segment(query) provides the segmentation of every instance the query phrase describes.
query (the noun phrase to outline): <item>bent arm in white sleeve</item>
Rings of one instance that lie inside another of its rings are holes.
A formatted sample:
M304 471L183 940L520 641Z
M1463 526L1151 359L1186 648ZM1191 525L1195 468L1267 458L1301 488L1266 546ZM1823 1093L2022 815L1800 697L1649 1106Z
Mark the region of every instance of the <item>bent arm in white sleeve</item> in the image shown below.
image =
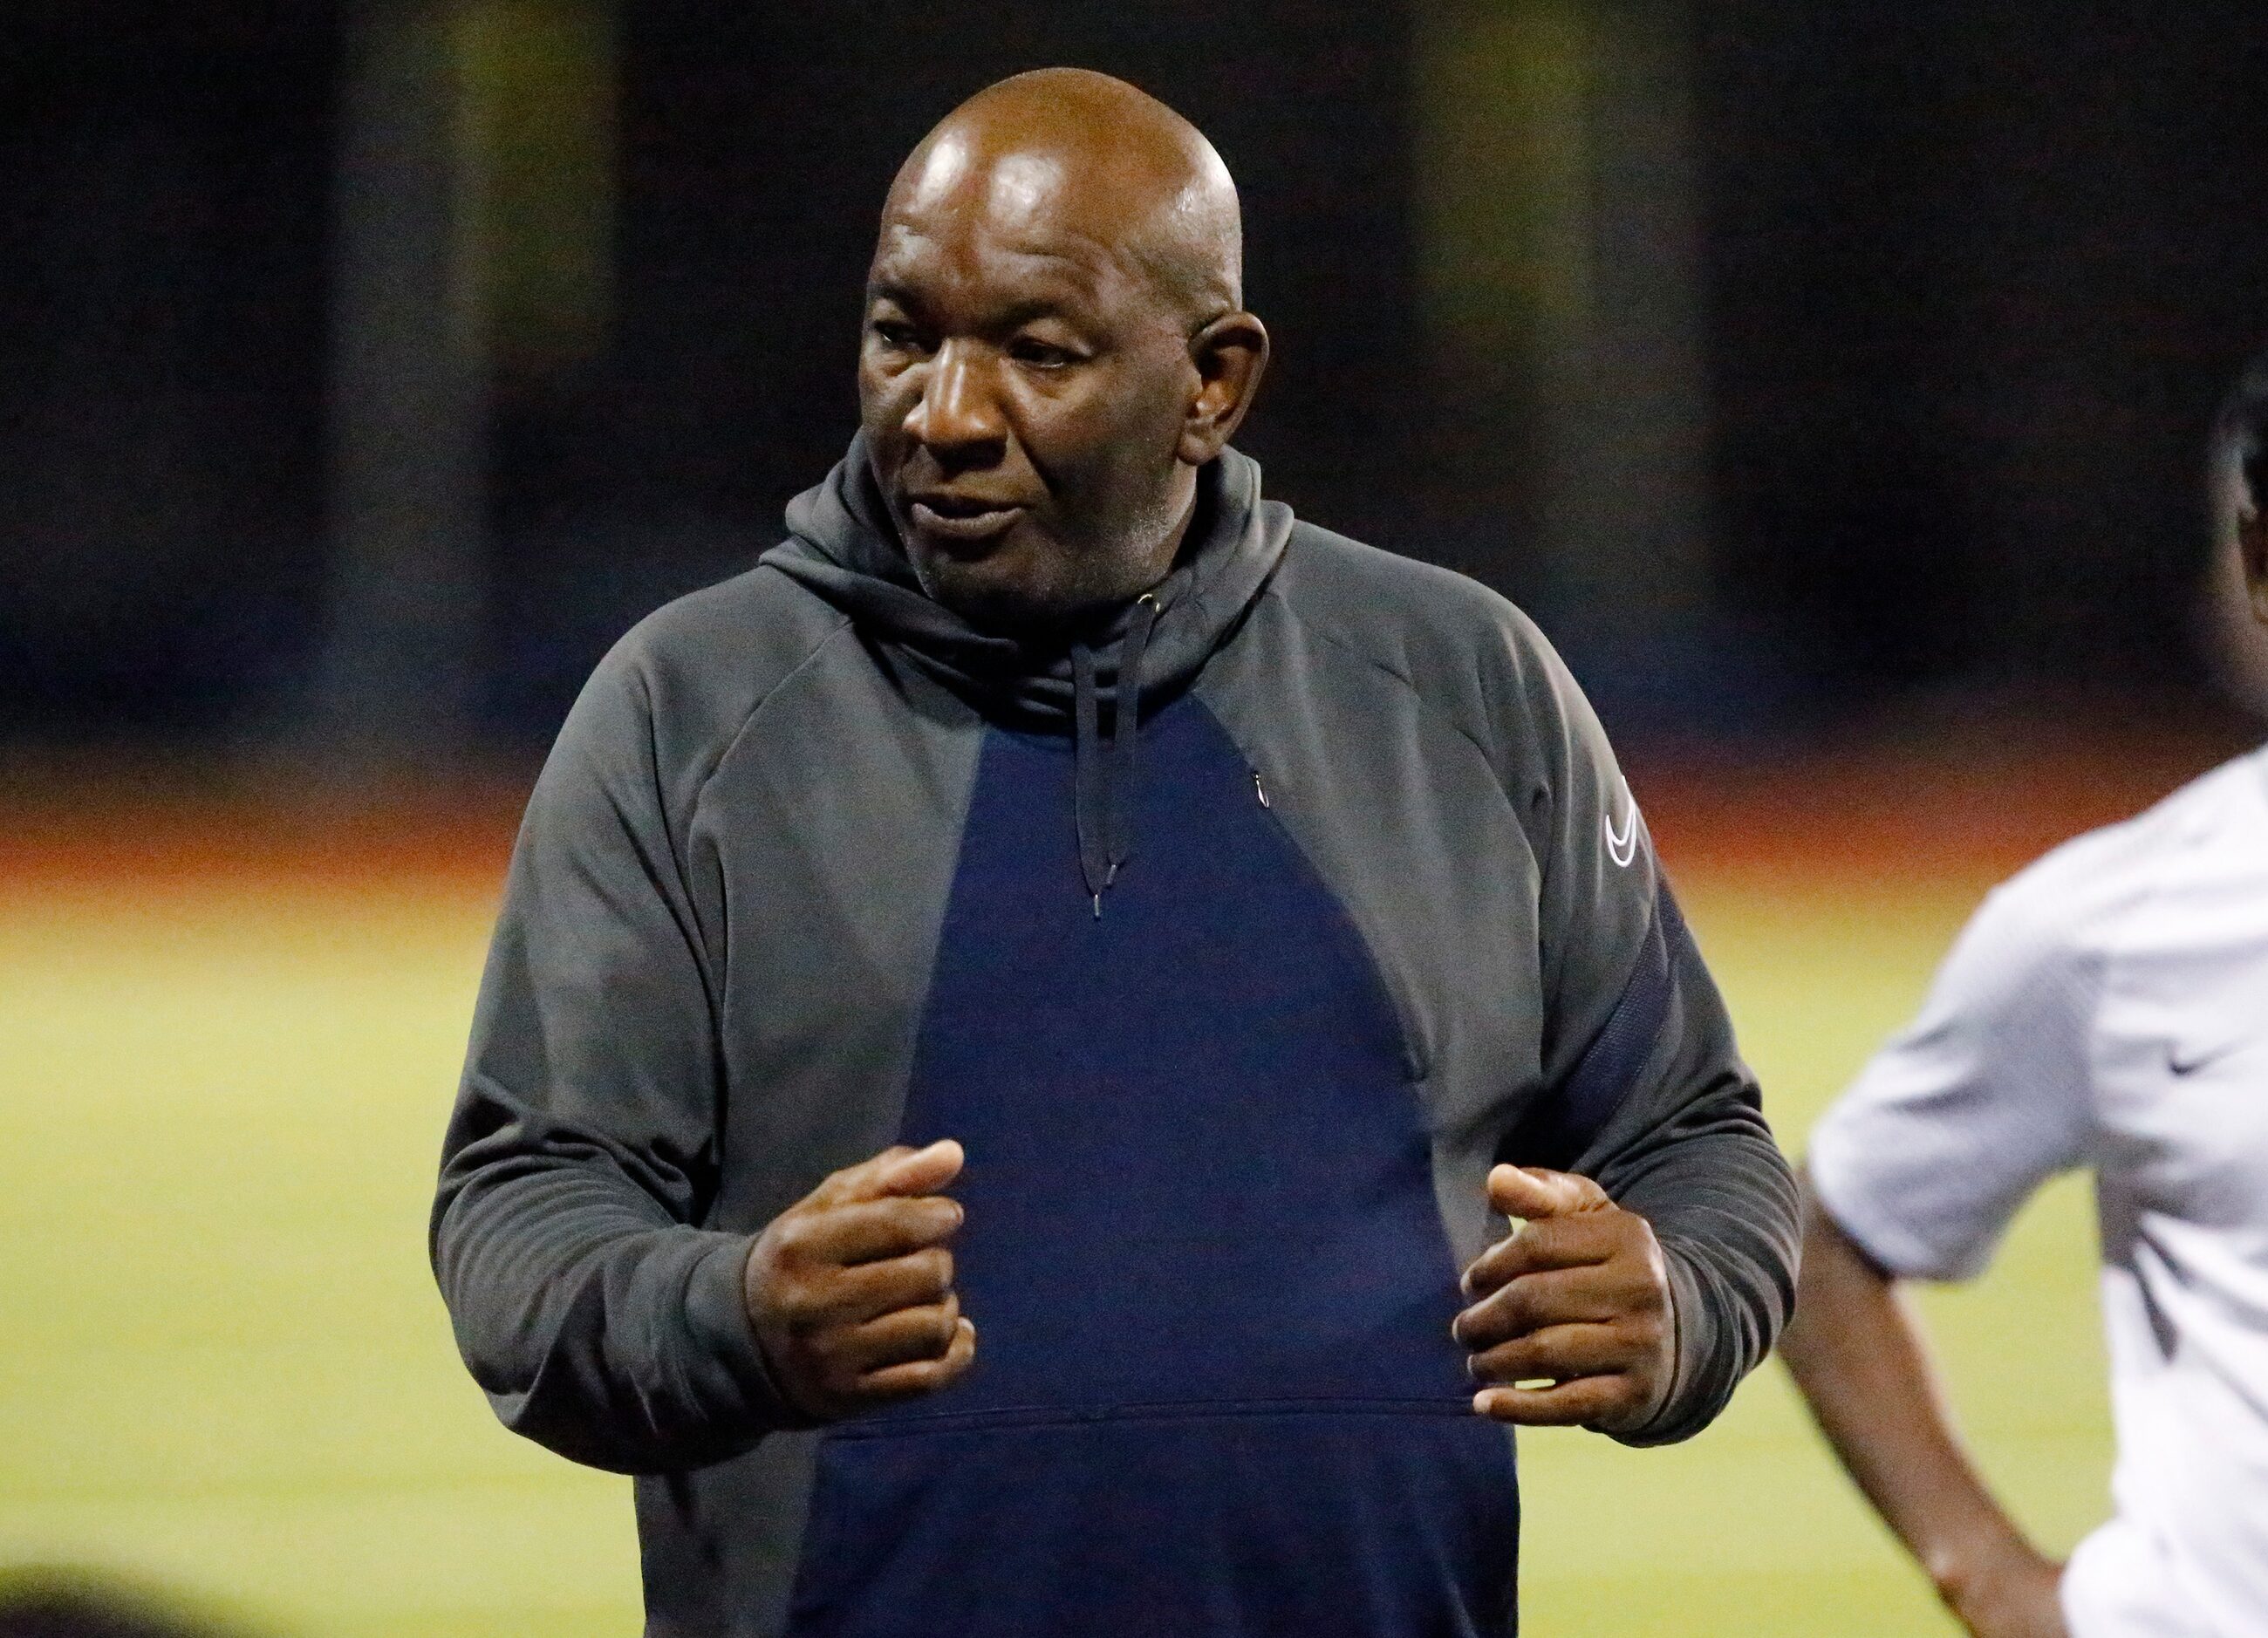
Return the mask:
M2100 981L2100 960L2080 938L2071 870L2084 865L2067 850L2041 862L1987 897L1945 961L1918 1018L1882 1048L1814 1130L1808 1159L1815 1189L1837 1223L1889 1274L1942 1281L1966 1278L1980 1271L2020 1204L2043 1179L2087 1158L2095 1121L2089 1042Z

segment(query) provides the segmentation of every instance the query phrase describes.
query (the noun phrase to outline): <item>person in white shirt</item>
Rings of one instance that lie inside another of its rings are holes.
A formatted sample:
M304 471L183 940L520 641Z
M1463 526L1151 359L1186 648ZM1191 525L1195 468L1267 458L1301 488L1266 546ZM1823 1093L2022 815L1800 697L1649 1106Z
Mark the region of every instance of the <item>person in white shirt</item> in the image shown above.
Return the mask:
M2268 748L2209 773L2140 816L2065 844L1992 892L1962 935L1915 1023L1879 1054L1815 1130L1808 1161L1806 1236L1796 1313L1781 1350L1822 1429L1855 1480L1977 1638L2246 1638L2268 1633ZM2027 1540L1977 1478L1948 1421L1898 1282L1973 1275L2025 1197L2050 1174L2081 1166L2095 1174L2117 1456L2113 1517L2058 1567ZM2236 540L2251 613L2268 626L2268 356L2250 367L2216 423L2214 466L2222 511Z

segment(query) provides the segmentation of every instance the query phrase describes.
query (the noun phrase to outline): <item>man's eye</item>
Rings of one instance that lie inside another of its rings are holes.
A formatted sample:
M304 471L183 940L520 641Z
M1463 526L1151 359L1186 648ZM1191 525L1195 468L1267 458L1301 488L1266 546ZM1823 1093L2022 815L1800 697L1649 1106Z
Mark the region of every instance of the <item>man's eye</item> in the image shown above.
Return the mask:
M1075 362L1077 357L1070 349L1031 338L1020 338L1009 347L1009 356L1018 363L1041 368L1056 368Z
M918 347L919 337L912 327L901 321L878 319L871 323L870 329L876 338L887 347L899 350L914 350Z

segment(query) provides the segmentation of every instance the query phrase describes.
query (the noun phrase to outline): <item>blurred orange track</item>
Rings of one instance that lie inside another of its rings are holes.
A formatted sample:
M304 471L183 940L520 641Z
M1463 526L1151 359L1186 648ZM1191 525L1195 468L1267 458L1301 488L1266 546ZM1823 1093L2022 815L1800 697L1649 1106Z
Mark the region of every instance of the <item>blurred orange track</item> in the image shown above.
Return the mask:
M2198 736L2104 738L2028 749L2012 730L2005 745L1900 746L1825 753L1633 756L1631 778L1660 852L1674 871L1723 878L1924 877L1948 885L1994 880L2064 839L2136 812L2241 746ZM504 780L452 788L446 797L389 795L349 798L136 790L117 780L92 779L27 795L19 782L0 797L0 887L232 886L273 891L292 887L493 894L508 858L526 788Z

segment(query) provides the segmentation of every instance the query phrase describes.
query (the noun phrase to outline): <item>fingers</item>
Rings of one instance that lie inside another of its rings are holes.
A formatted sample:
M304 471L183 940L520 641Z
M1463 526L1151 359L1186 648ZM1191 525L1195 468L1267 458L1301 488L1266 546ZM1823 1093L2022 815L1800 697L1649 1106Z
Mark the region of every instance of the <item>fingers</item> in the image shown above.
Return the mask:
M1619 1376L1591 1376L1539 1388L1490 1387L1476 1393L1472 1403L1476 1413L1498 1422L1525 1426L1576 1426L1602 1422L1625 1411L1634 1395L1626 1377Z
M824 1278L789 1281L777 1301L777 1316L789 1330L800 1334L828 1326L855 1326L899 1310L917 1308L943 1300L952 1290L954 1266L952 1253L942 1247L932 1247L905 1256L829 1271Z
M946 1381L959 1374L965 1363L945 1373L921 1368L944 1366L961 1345L964 1328L971 1334L968 1352L973 1358L973 1329L960 1313L957 1298L948 1296L943 1302L887 1313L861 1325L836 1326L803 1337L798 1346L795 1368L816 1408L828 1417L847 1415L917 1389L913 1385L926 1380Z
M893 1146L860 1163L831 1174L802 1203L811 1206L833 1206L892 1196L918 1196L934 1193L960 1175L965 1155L958 1142L946 1138L917 1150L903 1145Z
M1488 1195L1493 1208L1505 1216L1531 1223L1602 1208L1611 1203L1596 1181L1573 1173L1499 1164L1491 1169L1487 1180Z
M1469 1364L1473 1375L1484 1384L1472 1399L1476 1414L1511 1425L1624 1427L1638 1425L1651 1413L1656 1395L1646 1370L1647 1350L1617 1328L1602 1325L1557 1326L1474 1355Z
M891 1311L863 1324L844 1329L836 1348L837 1358L848 1373L859 1378L902 1364L943 1358L955 1340L961 1316L957 1297L949 1294L941 1303Z
M764 1229L752 1245L744 1276L745 1299L759 1346L787 1401L821 1421L849 1415L883 1401L944 1385L962 1374L974 1356L974 1328L960 1315L953 1257L946 1244L962 1224L963 1208L939 1192L959 1176L964 1158L961 1144L946 1139L918 1150L899 1145L834 1173Z
M961 1172L966 1156L959 1142L945 1138L923 1148L886 1161L878 1171L878 1185L883 1194L914 1196L931 1194L951 1183Z
M881 1198L819 1209L799 1208L780 1222L780 1246L787 1258L833 1266L850 1266L902 1256L945 1242L960 1228L964 1214L960 1203L943 1196L929 1196L917 1199Z
M1490 1178L1491 1202L1525 1222L1476 1259L1461 1282L1470 1304L1453 1321L1454 1336L1472 1354L1468 1367L1483 1386L1473 1399L1476 1412L1498 1421L1525 1425L1584 1425L1616 1431L1643 1426L1666 1399L1675 1376L1675 1331L1667 1267L1652 1229L1642 1216L1614 1206L1594 1182L1572 1175L1498 1167Z
M885 1403L933 1392L957 1380L973 1364L976 1333L973 1323L963 1317L958 1319L951 1343L942 1357L895 1365L870 1373L861 1383L862 1396L870 1402Z
M1477 1298L1525 1275L1606 1264L1626 1249L1629 1230L1610 1213L1586 1213L1572 1217L1531 1221L1485 1249L1465 1271L1460 1285L1468 1298Z
M1616 1328L1601 1323L1555 1326L1472 1354L1467 1364L1471 1376L1482 1385L1512 1387L1525 1384L1559 1383L1587 1377L1610 1375L1624 1371L1640 1360L1644 1352Z
M1649 1292L1634 1271L1594 1267L1528 1274L1511 1282L1461 1311L1453 1322L1452 1335L1467 1349L1478 1351L1557 1326L1614 1323L1646 1306Z

